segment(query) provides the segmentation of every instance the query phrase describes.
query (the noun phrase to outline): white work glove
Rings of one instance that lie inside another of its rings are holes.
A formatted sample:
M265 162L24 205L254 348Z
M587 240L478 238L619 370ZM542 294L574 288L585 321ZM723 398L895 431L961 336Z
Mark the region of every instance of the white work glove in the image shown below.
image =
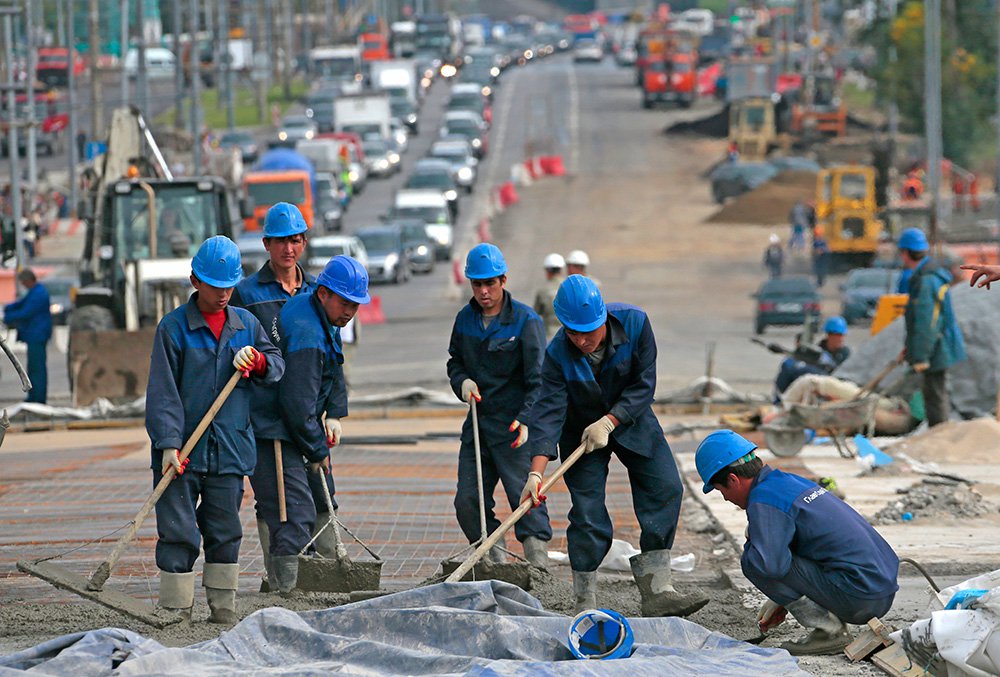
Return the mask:
M470 399L474 397L477 402L481 401L481 397L478 386L472 379L465 379L461 385L461 396L464 402L472 403Z
M518 435L516 439L511 444L511 448L518 448L522 446L527 442L529 435L529 430L527 425L516 420L511 423L509 428L509 432L513 432L517 431Z
M761 633L766 633L772 628L780 624L785 620L787 613L786 609L782 606L768 599L762 606L758 613L756 618L759 629Z
M162 449L162 456L161 474L165 476L170 467L174 467L178 476L183 474L190 460L189 456L182 463L179 458L179 450L175 449Z
M260 358L260 354L253 346L245 346L236 353L233 362L233 366L237 369L241 371L247 376L254 368Z
M611 432L615 429L615 425L611 419L607 416L603 416L597 421L586 427L583 432L581 439L581 443L585 446L585 453L589 453L595 450L603 448L607 446Z
M543 480L542 474L534 471L529 473L527 481L520 495L519 504L524 502L527 498L531 498L533 507L537 506L542 502L546 500L546 496L539 494Z
M342 434L342 426L338 418L327 417L325 421L325 428L328 448L339 444Z

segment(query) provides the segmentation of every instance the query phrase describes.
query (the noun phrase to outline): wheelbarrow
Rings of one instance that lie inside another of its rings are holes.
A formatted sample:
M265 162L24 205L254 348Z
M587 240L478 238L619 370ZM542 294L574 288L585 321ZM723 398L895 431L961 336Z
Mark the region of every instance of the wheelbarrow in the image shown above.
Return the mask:
M764 434L766 443L771 452L780 457L790 457L798 454L807 442L807 429L828 431L841 457L852 458L856 455L847 444L846 435L861 431L873 432L876 406L879 398L872 394L855 400L823 403L814 405L802 404L792 404L786 416L760 427Z

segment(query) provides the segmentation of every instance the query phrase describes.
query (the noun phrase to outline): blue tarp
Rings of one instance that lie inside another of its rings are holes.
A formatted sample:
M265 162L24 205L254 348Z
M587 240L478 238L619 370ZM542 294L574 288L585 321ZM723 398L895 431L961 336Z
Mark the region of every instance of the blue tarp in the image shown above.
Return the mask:
M806 675L784 650L755 647L679 618L630 619L637 640L632 658L609 661L582 661L574 659L566 644L570 618L543 610L536 599L513 585L492 581L469 583L444 583L330 609L298 613L277 607L256 612L216 639L184 648L168 648L127 630L111 628L64 636L0 659L0 676L28 669L39 675L201 675L243 673L382 675L617 675L624 677L679 675L752 676Z
M253 166L252 171L263 171L299 170L308 172L310 176L311 188L314 194L316 190L316 172L312 163L304 156L296 151L289 148L278 147L266 151Z

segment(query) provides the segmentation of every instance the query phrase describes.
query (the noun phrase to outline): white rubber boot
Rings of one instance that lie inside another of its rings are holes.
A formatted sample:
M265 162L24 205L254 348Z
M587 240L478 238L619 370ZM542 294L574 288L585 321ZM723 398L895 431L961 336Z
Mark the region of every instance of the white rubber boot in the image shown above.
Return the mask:
M194 592L195 572L177 573L172 573L160 571L159 592L159 606L167 610L180 613L186 620L190 620L192 611Z
M235 599L238 586L239 565L235 563L205 563L203 571L203 584L206 590L206 596L211 612L208 621L212 623L231 625L235 624L238 620L235 609Z

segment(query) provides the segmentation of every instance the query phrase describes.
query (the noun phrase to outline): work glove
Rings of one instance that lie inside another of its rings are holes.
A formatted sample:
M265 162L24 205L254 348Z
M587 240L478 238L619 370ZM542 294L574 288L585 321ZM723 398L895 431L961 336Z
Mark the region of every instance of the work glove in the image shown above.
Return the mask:
M342 434L342 426L338 418L327 417L325 421L325 428L327 440L327 445L331 448L339 444Z
M581 439L581 443L585 446L585 453L589 453L595 450L603 448L607 446L611 432L615 429L615 425L611 419L607 416L603 416L597 421L586 427L583 432Z
M478 386L472 379L465 379L461 385L461 394L463 401L470 403L473 396L478 403L482 400Z
M516 420L511 423L509 428L509 432L513 432L517 431L518 435L516 439L511 444L511 448L519 448L527 442L529 435L528 426Z
M531 498L533 507L537 507L542 502L546 500L546 496L539 494L543 480L542 474L534 471L529 473L527 481L520 495L519 504L524 502L527 498Z
M926 362L920 362L922 363L913 364L912 368L915 373L922 373L928 370L930 365Z
M319 474L330 474L330 460L329 456L325 456L320 462L310 462L310 468L312 472Z
M756 618L759 629L761 633L766 633L772 628L780 624L785 620L787 613L786 609L782 606L768 599L762 606L758 613Z
M245 346L236 353L233 362L233 366L244 373L244 377L248 377L252 371L256 368L260 360L264 358L253 346Z
M185 458L182 463L179 458L179 450L175 449L162 449L162 456L161 474L165 476L170 467L174 467L178 476L183 474L191 458Z

